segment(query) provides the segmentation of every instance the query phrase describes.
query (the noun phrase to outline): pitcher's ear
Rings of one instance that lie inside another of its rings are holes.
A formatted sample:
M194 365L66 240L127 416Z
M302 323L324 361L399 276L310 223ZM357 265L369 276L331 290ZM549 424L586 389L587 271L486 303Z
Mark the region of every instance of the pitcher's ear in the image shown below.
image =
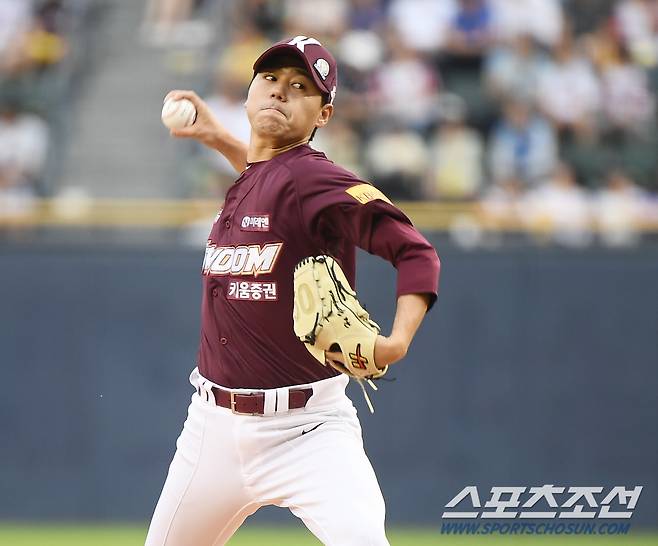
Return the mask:
M325 104L322 108L315 125L317 127L324 127L329 121L333 115L334 111L334 108L332 104Z

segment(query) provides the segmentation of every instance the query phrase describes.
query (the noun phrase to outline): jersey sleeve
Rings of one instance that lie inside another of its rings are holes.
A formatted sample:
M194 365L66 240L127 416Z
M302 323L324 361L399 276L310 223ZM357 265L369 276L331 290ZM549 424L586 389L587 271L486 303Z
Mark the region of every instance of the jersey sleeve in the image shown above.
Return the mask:
M415 228L407 216L399 209L377 188L327 160L315 159L308 162L305 168L293 174L296 181L302 219L309 235L320 248L330 249L335 247L335 243L348 242L388 261L397 269L397 295L417 293L430 295L429 309L435 302L438 292L440 261L434 248Z

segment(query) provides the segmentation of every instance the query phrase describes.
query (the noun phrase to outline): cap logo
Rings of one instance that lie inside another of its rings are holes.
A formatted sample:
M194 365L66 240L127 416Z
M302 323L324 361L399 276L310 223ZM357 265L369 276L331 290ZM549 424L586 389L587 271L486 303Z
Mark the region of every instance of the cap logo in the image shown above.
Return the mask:
M324 81L328 75L330 70L330 66L328 62L323 58L319 58L314 64L315 69L316 69Z
M304 49L306 45L317 45L321 46L321 43L315 39L311 38L301 35L300 35L293 38L287 45L293 45L297 47L304 54Z

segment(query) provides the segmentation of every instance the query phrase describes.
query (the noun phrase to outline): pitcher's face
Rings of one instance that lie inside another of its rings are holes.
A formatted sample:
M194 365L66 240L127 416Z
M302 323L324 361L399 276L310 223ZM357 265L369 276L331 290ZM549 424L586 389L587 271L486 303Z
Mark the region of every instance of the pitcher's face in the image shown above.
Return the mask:
M263 66L256 75L250 86L246 103L247 114L253 131L261 136L275 139L283 144L299 141L309 137L313 130L326 124L331 116L334 108L330 105L324 105L321 92L304 66L302 61L291 56L282 56Z

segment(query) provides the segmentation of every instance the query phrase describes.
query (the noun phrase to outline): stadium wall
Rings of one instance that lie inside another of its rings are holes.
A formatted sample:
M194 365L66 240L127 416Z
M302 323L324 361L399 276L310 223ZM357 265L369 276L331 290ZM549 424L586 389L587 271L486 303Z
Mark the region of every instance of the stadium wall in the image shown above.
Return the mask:
M349 388L361 417L367 448L386 498L388 522L439 526L444 505L466 485L477 485L484 503L492 486L589 485L645 486L632 520L635 526L658 528L658 437L655 432L658 412L658 249L646 247L624 251L593 249L578 252L523 247L466 253L436 241L443 264L439 301L423 325L405 362L389 372L396 382L382 382L374 395L375 415L369 414L357 387ZM198 337L201 251L184 249L11 246L0 247L0 349L1 370L0 519L148 520L166 473L191 392L187 377L194 364ZM360 258L358 290L373 316L389 329L394 310L394 270L382 261L364 254ZM255 517L263 521L281 521L289 517L280 510L266 510Z

